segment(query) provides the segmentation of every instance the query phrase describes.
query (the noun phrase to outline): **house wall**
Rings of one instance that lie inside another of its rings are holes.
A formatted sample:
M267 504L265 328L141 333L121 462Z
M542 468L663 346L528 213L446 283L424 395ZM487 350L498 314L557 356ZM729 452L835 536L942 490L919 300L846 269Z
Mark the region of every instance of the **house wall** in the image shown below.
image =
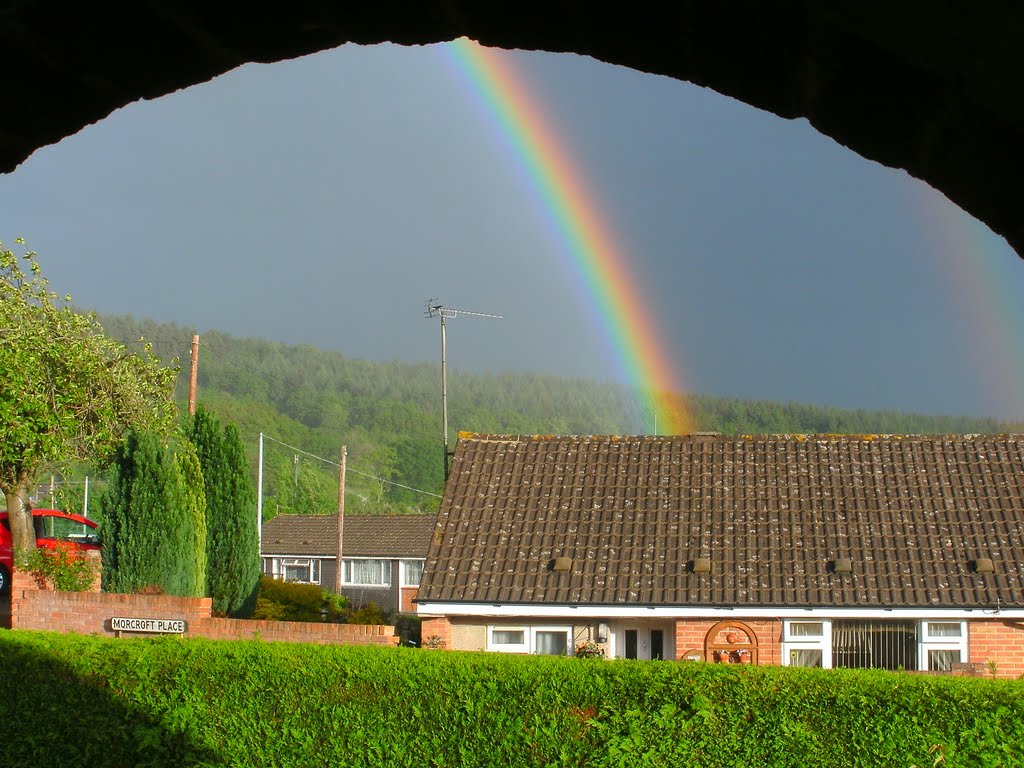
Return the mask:
M1024 622L993 619L973 620L968 623L968 653L970 662L980 665L983 674L991 674L990 664L995 664L995 676L1006 678L1017 678L1024 674Z
M400 587L400 603L399 610L403 613L416 613L416 606L414 602L418 595L419 587Z
M481 651L486 649L487 640L486 637L486 627L480 625L467 622L455 622L452 626L452 633L453 647L466 650L476 650Z
M388 560L389 586L357 585L343 585L341 591L349 600L350 606L357 609L371 602L375 603L381 610L392 615L398 613L415 613L416 608L413 602L418 593L418 587L400 587L401 560L395 559L379 558ZM320 580L317 585L330 592L336 591L338 566L336 558L316 557L320 563ZM271 576L271 559L282 555L272 554L263 554L261 564L262 572Z
M756 664L761 665L776 665L781 664L782 621L778 619L736 619L751 629L757 639L757 653ZM708 633L718 621L714 619L678 619L675 626L675 659L687 658L692 652L699 652L703 658L706 637Z
M213 639L252 639L258 635L261 640L347 645L374 645L397 646L398 639L393 626L380 626L225 619L212 617L212 600L208 598L186 598L162 595L134 595L81 592L55 592L41 589L25 574L16 572L13 576L11 598L11 628L94 634L114 637L118 634L109 629L112 617L166 619L184 619L187 623L186 637L205 637Z
M348 600L350 608L357 609L371 602L375 603L382 611L393 614L399 609L399 590L397 583L393 581L391 585L387 586L343 585L342 592ZM397 572L397 568L392 567L393 571Z
M995 664L995 676L1003 678L1017 678L1024 675L1024 621L987 619L968 621L968 662L978 670L976 674L992 675L990 662ZM473 651L487 649L487 626L537 626L547 623L569 625L574 622L547 618L542 620L475 617L424 618L422 625L423 642L432 636L440 638L447 649ZM734 621L748 627L757 641L756 665L782 665L782 655L783 623L781 619L745 619L741 617ZM675 621L674 642L674 658L678 660L690 657L704 658L706 636L719 621L712 619L679 619ZM575 623L574 628L574 643L590 639L592 625Z
M454 650L463 650L463 648L457 648L453 642L453 628L451 620L445 617L436 617L434 618L423 618L421 625L421 637L424 646L427 646L429 641L436 637L438 647Z
M324 589L332 593L337 591L337 574L338 568L336 558L326 558L321 561L321 582L320 586Z

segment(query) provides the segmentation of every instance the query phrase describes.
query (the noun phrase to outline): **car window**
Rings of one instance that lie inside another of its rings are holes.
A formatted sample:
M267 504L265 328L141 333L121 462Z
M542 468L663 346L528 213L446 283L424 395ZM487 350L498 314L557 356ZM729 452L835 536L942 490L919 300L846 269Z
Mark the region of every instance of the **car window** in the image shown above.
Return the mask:
M99 538L96 529L83 523L68 518L57 516L43 515L34 517L37 538L60 540L82 544L99 544Z

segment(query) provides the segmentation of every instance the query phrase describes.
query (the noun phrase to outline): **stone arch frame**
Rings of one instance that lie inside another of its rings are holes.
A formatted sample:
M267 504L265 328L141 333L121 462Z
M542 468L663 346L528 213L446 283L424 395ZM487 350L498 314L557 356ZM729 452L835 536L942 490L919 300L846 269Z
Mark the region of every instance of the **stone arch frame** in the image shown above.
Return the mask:
M0 36L8 43L3 79L6 99L19 116L0 132L0 172L10 172L39 147L56 142L140 98L154 98L213 78L245 63L279 61L351 43L421 45L469 37L491 47L573 53L701 85L787 119L805 117L817 130L868 159L906 171L929 184L1003 236L1018 253L1024 252L1024 219L1018 212L1024 167L1024 72L1018 65L1019 40L1024 36L1024 15L1012 4L938 4L925 15L878 0L846 4L812 0L745 6L641 0L628 4L585 5L577 0L498 8L470 0L423 0L395 15L390 6L337 4L306 0L240 11L236 6L195 0L170 0L157 4L83 6L55 16L38 3L14 3L0 18Z

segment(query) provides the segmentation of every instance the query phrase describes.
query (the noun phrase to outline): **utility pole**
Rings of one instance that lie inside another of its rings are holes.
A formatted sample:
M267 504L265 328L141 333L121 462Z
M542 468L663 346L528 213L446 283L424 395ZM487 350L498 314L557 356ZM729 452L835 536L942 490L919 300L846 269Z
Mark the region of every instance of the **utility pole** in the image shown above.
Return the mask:
M446 318L456 318L460 314L470 316L497 319L504 319L501 315L463 310L444 306L435 299L430 299L426 303L425 317L429 318L440 317L441 345L441 374L443 429L444 463L444 480L448 478L451 453L448 446L448 411L447 388L446 359Z
M188 404L188 411L190 416L195 416L196 408L196 396L197 380L198 358L199 338L199 334L193 334L191 349L191 359Z
M264 433L259 432L258 455L257 504L257 523L259 547L262 561L262 535L263 513L263 475L264 453Z
M347 455L347 446L342 445L340 455L338 510L338 538L337 561L335 592L342 594L342 586L344 581L343 564L344 504Z

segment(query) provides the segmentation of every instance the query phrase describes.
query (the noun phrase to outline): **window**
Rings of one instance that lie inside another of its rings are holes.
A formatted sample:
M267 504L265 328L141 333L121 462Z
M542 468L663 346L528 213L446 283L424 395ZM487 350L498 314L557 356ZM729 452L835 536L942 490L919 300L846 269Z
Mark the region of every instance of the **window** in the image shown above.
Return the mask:
M401 586L406 587L415 587L419 586L422 576L424 565L424 560L403 560L401 563Z
M530 653L544 655L570 655L571 649L572 628L564 626L489 626L487 632L488 642L487 649L491 651L515 653Z
M390 575L389 561L385 560L365 559L345 559L344 564L344 583L352 585L375 586L389 586L391 582Z
M538 629L533 629L534 635L534 644L533 653L544 655L557 655L562 656L569 655L569 645L571 630L567 628L553 629Z
M99 544L99 537L95 527L58 515L34 515L33 520L37 538L50 539L86 544Z
M791 666L900 669L950 672L953 664L967 660L967 634L966 621L927 621L838 619L833 620L785 620L783 632L783 663Z
M281 580L306 583L314 583L319 584L321 580L321 563L319 558L286 558L277 557L263 559L263 572L268 575Z
M298 559L284 560L282 563L282 572L284 580L309 583L320 583L320 563L318 559L308 558Z
M832 622L833 640L833 667L865 669L878 668L893 670L908 669L918 669L918 623L913 621L885 620L836 620Z
M947 621L922 621L921 626L921 638L919 660L920 668L928 671L947 672L952 670L953 664L965 661L967 657L966 641L967 637L965 622Z
M528 653L529 649L527 644L528 630L524 627L488 627L488 650L494 651L516 653Z
M811 667L828 667L832 665L831 630L830 622L822 621L788 620L784 622L783 649L783 664L790 666Z

